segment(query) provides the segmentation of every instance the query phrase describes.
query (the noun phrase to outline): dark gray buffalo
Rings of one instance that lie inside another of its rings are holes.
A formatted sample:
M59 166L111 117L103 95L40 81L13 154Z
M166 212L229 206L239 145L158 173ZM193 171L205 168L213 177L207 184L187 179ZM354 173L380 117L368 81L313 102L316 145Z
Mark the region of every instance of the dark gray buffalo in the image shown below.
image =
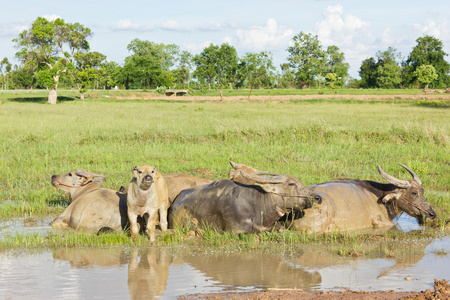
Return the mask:
M265 231L273 228L277 220L287 212L303 210L321 202L321 198L303 186L302 182L293 176L264 172L257 174L251 174L239 169L239 174L251 181L260 185L249 185L229 180L219 180L206 185L181 191L172 204L169 216L169 224L172 228L178 225L194 228L204 225L212 229L234 233L248 233Z

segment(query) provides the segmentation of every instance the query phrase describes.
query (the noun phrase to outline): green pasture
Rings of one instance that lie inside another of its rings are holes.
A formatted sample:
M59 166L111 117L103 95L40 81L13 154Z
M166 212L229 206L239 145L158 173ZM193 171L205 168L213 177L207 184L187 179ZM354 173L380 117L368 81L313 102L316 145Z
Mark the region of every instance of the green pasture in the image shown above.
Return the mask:
M77 91L59 92L59 104L48 106L45 91L25 91L21 92L0 92L0 221L18 218L43 218L60 214L70 201L69 197L50 185L50 176L81 168L104 175L107 179L103 186L114 189L127 185L131 178L131 167L144 164L156 165L161 173L179 172L214 179L227 178L230 160L268 171L291 174L302 179L305 186L341 177L384 181L378 173L377 165L399 179L411 179L409 174L396 163L402 163L413 169L421 178L428 200L439 216L428 225L437 230L447 228L450 218L450 101L406 100L399 101L317 100L303 100L274 102L242 103L171 100L116 100L115 96L122 92L90 92L86 100L79 100Z

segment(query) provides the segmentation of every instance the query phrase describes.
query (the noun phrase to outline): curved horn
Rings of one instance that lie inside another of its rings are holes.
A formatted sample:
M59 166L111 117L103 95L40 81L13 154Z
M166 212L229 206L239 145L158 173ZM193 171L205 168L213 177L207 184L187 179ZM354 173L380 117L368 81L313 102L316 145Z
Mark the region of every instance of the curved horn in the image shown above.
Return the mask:
M263 175L270 175L274 176L279 175L281 174L271 172L261 171L252 167L241 164L234 163L233 161L230 161L231 166L236 170L245 170L245 172L249 172L250 174Z
M400 163L397 163L401 166L407 170L411 175L416 182L420 185L422 185L422 183L420 179L415 172L414 172L408 167L407 166Z
M255 175L257 174L251 174L241 170L239 170L239 171L244 178L255 181L256 183L265 184L272 184L281 183L285 181L287 176L283 175L277 174L274 176L269 177L265 176Z
M409 182L405 180L401 180L394 177L388 174L385 171L384 172L378 164L378 170L381 176L387 181L392 184L402 188L407 188L411 185L410 184Z

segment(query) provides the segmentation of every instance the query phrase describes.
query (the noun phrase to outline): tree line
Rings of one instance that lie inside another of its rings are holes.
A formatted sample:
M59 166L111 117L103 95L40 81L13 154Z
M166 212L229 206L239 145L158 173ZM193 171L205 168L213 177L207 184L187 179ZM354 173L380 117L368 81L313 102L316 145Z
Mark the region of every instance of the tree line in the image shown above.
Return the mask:
M291 45L286 49L288 53L287 61L280 65L279 71L274 67L272 52L247 53L239 58L235 48L227 43L220 45L211 44L196 55L183 51L175 44L160 44L149 41L137 39L132 40L126 48L130 53L121 64L108 60L104 54L90 50L89 40L93 35L90 29L79 23L68 23L61 19L50 21L39 16L32 24L30 28L20 33L13 41L18 49L16 56L21 64L12 66L6 57L0 63L0 81L2 89L49 89L49 103L56 103L58 88L75 88L79 90L81 99L87 89L109 89L117 87L128 89L155 89L163 92L166 88L199 89L219 88L221 97L223 88L249 88L249 98L253 88L341 88L345 86L353 88L415 88L422 87L443 88L448 87L450 66L446 60L442 42L435 37L426 35L417 39L417 43L404 61L396 48L390 47L385 51L378 51L375 56L363 60L359 72L361 79L357 80L349 77L349 66L342 51L335 44L324 49L317 35L301 32L292 38Z

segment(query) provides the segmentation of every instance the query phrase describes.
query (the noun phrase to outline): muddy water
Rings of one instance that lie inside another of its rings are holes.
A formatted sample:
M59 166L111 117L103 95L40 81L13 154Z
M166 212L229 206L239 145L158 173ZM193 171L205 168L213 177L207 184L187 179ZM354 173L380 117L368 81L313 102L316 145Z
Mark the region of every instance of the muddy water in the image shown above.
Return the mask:
M419 291L431 288L435 278L450 280L450 253L450 237L425 243L418 242L412 246L424 248L423 255L410 257L405 260L387 259L343 258L305 250L298 254L287 256L268 254L242 253L213 253L208 251L199 253L185 248L135 248L117 247L105 249L78 249L66 248L46 250L15 252L10 250L0 251L0 299L90 299L94 298L131 299L151 298L172 299L180 295L228 290L249 291L271 288L298 288L306 290L337 290L344 288L355 290L378 290ZM418 225L406 220L397 220L408 230L416 230ZM45 225L37 226L36 231L45 231ZM6 230L4 224L0 237ZM407 276L412 280L404 280Z

